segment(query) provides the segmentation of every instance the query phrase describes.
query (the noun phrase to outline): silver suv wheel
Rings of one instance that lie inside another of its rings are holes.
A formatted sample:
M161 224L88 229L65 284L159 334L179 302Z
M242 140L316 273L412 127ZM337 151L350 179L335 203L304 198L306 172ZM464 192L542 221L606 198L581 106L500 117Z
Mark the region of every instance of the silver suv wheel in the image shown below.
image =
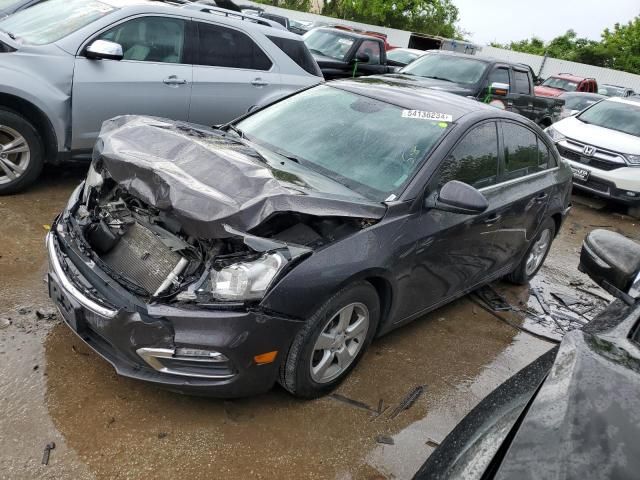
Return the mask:
M31 152L28 144L25 138L15 130L5 125L0 125L0 184L4 184L12 182L16 180L26 171L30 161Z

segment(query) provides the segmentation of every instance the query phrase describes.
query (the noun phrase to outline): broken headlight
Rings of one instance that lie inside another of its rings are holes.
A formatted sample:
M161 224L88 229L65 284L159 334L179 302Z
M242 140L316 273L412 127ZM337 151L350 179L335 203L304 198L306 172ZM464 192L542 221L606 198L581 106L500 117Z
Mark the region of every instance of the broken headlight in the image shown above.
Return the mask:
M274 279L288 261L278 252L265 254L253 261L235 263L218 270L211 270L211 293L215 299L227 301L250 300L258 300L262 298Z

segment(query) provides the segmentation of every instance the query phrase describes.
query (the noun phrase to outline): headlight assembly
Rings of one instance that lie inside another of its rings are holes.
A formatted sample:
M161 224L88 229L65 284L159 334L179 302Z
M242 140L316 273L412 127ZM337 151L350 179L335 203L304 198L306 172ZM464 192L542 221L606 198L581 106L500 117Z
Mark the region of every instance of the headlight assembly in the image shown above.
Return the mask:
M558 143L566 138L552 126L551 126L544 130L554 143Z
M240 262L229 265L219 270L211 270L211 293L214 298L225 301L258 300L262 298L274 279L288 261L278 252L265 254L253 261Z
M626 158L628 162L631 166L640 166L640 155L626 155Z

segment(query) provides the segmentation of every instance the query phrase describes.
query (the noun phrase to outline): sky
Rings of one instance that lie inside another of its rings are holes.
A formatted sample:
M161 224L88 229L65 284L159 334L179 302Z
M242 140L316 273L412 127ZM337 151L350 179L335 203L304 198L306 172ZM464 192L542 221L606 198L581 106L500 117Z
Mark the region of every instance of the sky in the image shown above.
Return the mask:
M625 23L640 14L640 0L471 0L451 0L459 9L460 27L468 33L465 37L476 43L485 44L492 42L506 43L536 36L546 41L563 34L569 29L575 30L580 37L598 40L603 29L612 26L617 22Z

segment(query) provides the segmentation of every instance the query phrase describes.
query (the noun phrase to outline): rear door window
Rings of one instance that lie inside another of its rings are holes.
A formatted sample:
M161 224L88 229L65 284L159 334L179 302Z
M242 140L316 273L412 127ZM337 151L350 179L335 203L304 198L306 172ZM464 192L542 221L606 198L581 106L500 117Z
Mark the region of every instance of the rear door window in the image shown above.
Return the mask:
M518 70L513 70L515 82L515 93L528 95L531 94L531 91L529 79L527 72Z
M495 122L488 122L472 129L452 151L444 161L438 174L438 188L452 180L457 180L468 184L476 188L481 188L493 185L497 182L498 174L498 144L497 127Z
M266 71L270 70L272 66L271 60L249 36L242 32L221 26L201 22L197 22L199 43L196 63L200 65Z
M303 41L273 36L267 37L290 58L299 66L307 72L316 76L323 76L316 62Z
M504 155L505 163L504 176L503 180L509 180L522 177L545 169L540 166L539 156L538 137L533 131L523 126L514 123L506 122L502 122L502 130L504 145Z

